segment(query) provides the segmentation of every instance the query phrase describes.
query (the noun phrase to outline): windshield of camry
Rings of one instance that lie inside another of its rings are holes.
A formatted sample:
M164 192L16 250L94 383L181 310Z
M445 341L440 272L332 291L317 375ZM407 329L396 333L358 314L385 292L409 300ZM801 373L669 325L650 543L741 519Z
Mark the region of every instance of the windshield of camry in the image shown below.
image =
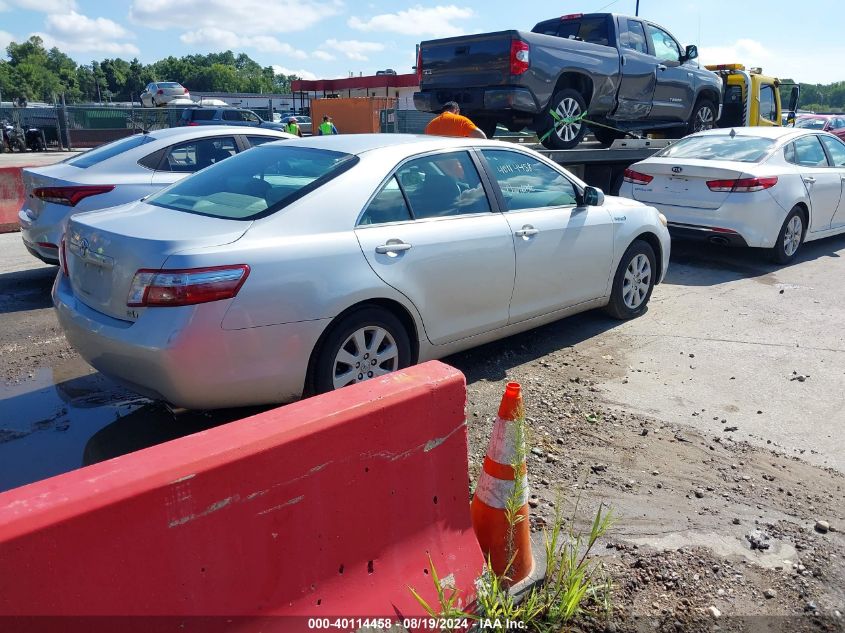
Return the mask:
M147 199L148 204L196 214L233 220L253 220L275 212L319 187L355 164L359 158L349 154L310 148L263 145L244 152L206 168Z
M706 160L719 160L745 162L758 162L768 154L775 144L775 139L725 134L723 135L708 135L685 138L655 154L656 157L682 158Z

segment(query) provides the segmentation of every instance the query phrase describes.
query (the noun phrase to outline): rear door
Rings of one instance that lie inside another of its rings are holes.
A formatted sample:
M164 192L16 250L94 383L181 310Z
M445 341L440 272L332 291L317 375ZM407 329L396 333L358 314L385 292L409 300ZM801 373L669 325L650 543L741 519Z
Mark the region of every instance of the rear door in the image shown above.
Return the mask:
M839 206L842 193L842 169L831 166L819 135L811 134L797 139L785 148L785 159L797 166L810 200L811 214L809 232L823 231L829 229Z
M515 323L604 296L607 291L613 254L613 228L611 215L604 208L577 206L577 188L562 172L528 154L513 150L480 150L491 178L497 184L506 219L513 234L516 259L516 278L510 309L510 322Z
M676 40L666 31L651 23L645 23L647 37L656 67L656 83L651 114L652 119L668 121L686 121L692 108L694 96L694 84L692 72L680 63L681 49Z
M644 25L641 21L624 17L618 17L620 49L621 78L617 97L618 103L614 116L627 120L634 120L647 117L651 110L656 84L657 65L653 56L649 54Z
M361 217L355 231L363 252L373 270L383 281L405 295L416 307L422 318L428 339L437 346L506 326L515 272L513 241L510 229L501 213L493 211L475 164L468 151L435 153L405 161L374 197Z
M841 193L840 202L836 212L834 214L831 223L831 228L840 228L845 227L845 200L841 199L845 197L845 144L840 138L833 138L826 136L821 136L822 142L827 152L829 160L832 165L832 169L838 173L841 181L843 181L843 189ZM843 120L838 118L834 120Z

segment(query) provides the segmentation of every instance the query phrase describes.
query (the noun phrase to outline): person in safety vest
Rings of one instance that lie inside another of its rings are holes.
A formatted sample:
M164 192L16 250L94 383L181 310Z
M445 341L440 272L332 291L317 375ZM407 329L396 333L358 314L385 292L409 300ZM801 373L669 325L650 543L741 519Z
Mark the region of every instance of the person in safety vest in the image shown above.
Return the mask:
M425 128L425 134L430 135L461 137L471 137L485 139L487 138L484 132L480 129L467 117L460 115L460 107L458 103L451 101L444 104L440 115L434 118Z
M297 121L295 117L292 116L287 119L284 127L284 131L291 134L301 137L303 136Z
M318 131L318 135L334 135L338 134L338 130L334 125L331 119L328 115L324 115L322 121L322 122L319 126Z

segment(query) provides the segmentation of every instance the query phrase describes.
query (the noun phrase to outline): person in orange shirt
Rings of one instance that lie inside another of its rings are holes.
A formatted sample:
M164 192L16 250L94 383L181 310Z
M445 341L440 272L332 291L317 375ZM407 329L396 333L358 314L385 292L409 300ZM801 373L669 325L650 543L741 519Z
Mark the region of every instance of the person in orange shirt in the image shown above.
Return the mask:
M460 115L460 107L458 103L451 101L445 104L441 110L441 114L434 118L425 128L425 134L432 135L458 137L471 137L485 139L487 138L484 132L480 129L467 117Z

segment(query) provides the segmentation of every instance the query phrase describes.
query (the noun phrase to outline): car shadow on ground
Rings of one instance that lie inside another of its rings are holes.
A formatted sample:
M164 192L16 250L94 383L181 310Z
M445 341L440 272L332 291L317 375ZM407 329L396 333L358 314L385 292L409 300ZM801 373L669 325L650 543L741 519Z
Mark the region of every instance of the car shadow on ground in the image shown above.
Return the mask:
M671 285L694 286L709 286L742 279L763 278L773 275L785 268L820 259L841 257L840 253L845 249L845 234L804 244L793 262L785 266L772 263L764 249L726 247L690 241L673 240L669 269L664 283Z
M27 270L0 274L0 313L11 313L48 308L52 305L51 296L51 288L58 269L54 267L41 267Z
M441 360L446 363L455 367L464 373L468 384L483 380L497 381L505 379L508 371L523 364L535 361L555 351L574 346L584 341L615 328L623 322L606 315L598 309L571 316L553 323L452 355Z

